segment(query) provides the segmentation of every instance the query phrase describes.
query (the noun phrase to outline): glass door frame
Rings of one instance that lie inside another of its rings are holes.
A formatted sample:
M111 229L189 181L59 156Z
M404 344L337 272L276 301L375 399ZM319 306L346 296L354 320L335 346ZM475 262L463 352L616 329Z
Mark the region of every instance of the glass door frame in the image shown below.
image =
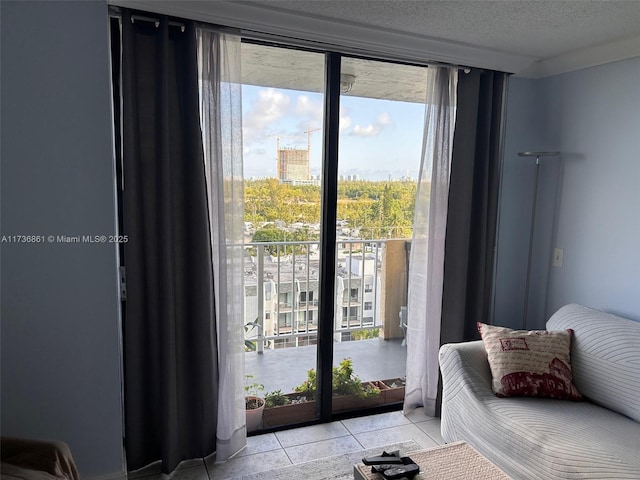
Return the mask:
M321 186L320 276L317 349L317 377L316 398L319 405L320 422L325 423L333 420L332 407L333 340L335 317L336 249L337 194L338 188L338 154L340 107L340 76L342 55L338 53L326 52L325 59L324 129Z

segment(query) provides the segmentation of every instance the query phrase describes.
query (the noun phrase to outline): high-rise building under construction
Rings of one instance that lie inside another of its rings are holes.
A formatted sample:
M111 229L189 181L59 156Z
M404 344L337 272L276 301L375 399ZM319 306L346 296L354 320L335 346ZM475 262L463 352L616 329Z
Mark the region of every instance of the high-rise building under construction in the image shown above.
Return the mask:
M278 150L278 178L282 183L297 182L306 182L310 180L309 151L308 149L283 148Z

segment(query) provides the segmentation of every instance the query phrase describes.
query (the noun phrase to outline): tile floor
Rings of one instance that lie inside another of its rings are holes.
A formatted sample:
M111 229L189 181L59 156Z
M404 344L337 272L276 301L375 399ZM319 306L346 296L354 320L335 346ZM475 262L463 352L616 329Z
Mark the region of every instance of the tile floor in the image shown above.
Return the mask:
M236 477L254 474L289 465L302 463L318 459L411 440L425 448L444 444L440 431L440 419L425 416L421 408L406 416L399 411L339 421L249 437L245 448L229 461L216 464L213 459L183 461L171 475L162 475L147 469L129 475L129 479L134 478L148 480L218 480L232 476Z

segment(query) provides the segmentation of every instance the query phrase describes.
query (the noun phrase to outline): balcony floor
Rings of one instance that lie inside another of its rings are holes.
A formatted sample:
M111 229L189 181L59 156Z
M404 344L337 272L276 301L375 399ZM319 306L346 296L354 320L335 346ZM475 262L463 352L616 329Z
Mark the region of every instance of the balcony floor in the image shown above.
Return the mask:
M293 392L293 388L303 382L307 376L307 370L316 367L316 346L299 347L270 350L265 350L263 354L248 351L245 355L245 373L253 376L253 381L263 384L265 388L265 393L280 389L284 393ZM401 345L402 339L385 340L381 339L368 339L358 341L334 342L334 365L338 364L342 359L348 357L352 359L355 374L363 381L390 379L405 376L406 368L406 347Z

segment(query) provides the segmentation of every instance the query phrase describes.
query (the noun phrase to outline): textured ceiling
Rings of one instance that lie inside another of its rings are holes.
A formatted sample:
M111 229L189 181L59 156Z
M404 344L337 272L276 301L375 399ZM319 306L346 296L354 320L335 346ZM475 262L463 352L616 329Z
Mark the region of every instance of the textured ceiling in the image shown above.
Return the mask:
M366 26L384 30L431 38L544 60L633 37L640 38L640 0L625 1L611 0L602 1L580 0L503 0L499 1L473 0L250 0L242 3L283 13L293 13L299 18L323 19L347 26ZM322 91L322 55L243 44L243 82L253 84L313 91ZM423 68L344 58L342 72L355 75L356 81L349 95L414 102L424 102L424 80L425 72Z
M640 56L640 0L206 0L107 0L109 4L192 19L236 29L245 38L287 43L347 54L419 64L440 63L498 70L532 78L540 78ZM272 64L292 64L284 57L283 62L273 59ZM303 70L296 61L294 66L304 75Z
M480 47L502 52L514 53L542 59L548 59L571 52L639 36L640 32L640 0L453 0L253 0L245 3L316 18L323 18L345 23L371 26Z

